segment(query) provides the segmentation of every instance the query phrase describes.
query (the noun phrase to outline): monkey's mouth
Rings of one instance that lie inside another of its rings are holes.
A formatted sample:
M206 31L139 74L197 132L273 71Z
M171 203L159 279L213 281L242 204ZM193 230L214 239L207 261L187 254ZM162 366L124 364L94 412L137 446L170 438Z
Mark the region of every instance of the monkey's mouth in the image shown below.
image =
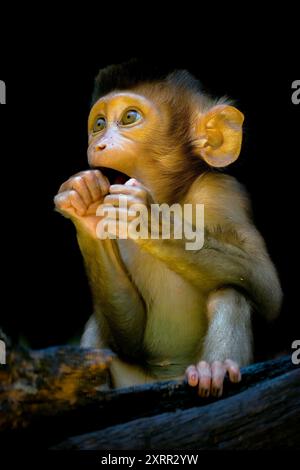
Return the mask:
M108 179L111 185L114 184L123 184L130 179L130 176L127 175L119 171L112 169L103 167L99 167L99 169Z

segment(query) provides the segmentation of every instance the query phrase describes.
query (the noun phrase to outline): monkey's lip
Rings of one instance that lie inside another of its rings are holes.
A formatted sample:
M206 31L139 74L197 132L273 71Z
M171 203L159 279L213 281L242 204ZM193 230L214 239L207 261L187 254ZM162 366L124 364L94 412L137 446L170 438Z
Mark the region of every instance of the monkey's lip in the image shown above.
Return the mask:
M101 167L99 167L99 169L108 179L111 185L112 184L123 184L130 179L130 176L127 175L119 171L113 169Z

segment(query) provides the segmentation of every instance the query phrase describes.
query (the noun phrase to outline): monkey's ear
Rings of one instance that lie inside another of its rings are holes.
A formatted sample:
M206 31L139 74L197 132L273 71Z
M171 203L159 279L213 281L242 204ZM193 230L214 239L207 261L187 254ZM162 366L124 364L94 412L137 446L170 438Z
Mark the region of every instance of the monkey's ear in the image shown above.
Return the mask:
M239 110L232 106L226 105L217 105L210 110L205 114L200 116L197 120L195 128L196 135L195 142L195 146L202 158L210 165L216 167L224 167L234 162L240 154L242 138L242 125L244 120L244 116Z

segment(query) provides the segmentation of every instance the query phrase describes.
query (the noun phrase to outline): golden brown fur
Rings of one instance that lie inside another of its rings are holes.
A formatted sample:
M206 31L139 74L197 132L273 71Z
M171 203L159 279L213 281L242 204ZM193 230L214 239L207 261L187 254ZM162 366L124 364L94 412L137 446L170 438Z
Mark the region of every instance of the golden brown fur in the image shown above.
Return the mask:
M62 185L55 199L57 210L73 221L89 279L94 303L94 313L87 325L82 340L82 346L109 347L118 354L111 367L112 383L117 387L181 376L186 372L189 385L198 387L200 396L222 395L224 374L228 371L231 382L240 381L239 367L252 362L253 354L251 320L254 311L272 320L279 313L282 294L276 271L269 257L263 239L253 224L249 199L245 190L235 179L214 169L229 165L238 158L241 146L243 115L226 100L214 100L203 94L197 81L186 72L175 72L159 78L150 71L147 79L142 79L140 73L131 74L136 65L130 65L123 69L118 66L102 71L97 78L89 122L89 162L92 169L73 176ZM107 220L96 215L97 206L113 205L117 215L121 212L119 195L130 204L144 204L149 211L151 203L205 204L205 235L203 249L189 251L185 247L185 239L156 240L152 239L97 239L96 228L99 220ZM105 168L111 168L132 178L124 185L112 185L105 175ZM133 109L134 122L128 126L122 124L122 113ZM104 124L102 130L97 130L99 116Z

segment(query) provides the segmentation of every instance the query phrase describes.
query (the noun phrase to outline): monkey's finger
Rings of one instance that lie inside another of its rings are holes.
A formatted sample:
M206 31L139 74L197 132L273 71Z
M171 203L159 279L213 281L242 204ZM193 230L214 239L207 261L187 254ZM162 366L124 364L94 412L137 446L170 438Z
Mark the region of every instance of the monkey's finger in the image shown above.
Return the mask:
M124 184L112 184L109 189L109 192L112 194L120 193L121 194L131 194L140 188Z
M142 186L142 185L138 180L134 178L130 178L129 180L125 182L125 185L134 186Z
M193 365L192 365L188 367L185 372L189 386L196 387L198 384L199 378L197 368Z
M88 189L90 193L91 198L93 202L99 200L103 195L105 191L106 186L106 182L104 188L101 187L101 184L99 180L99 176L96 172L96 170L92 170L94 171L87 171L83 176L85 180Z
M105 196L103 202L105 204L110 204L116 207L118 207L121 205L122 201L126 202L127 205L130 197L123 194L109 194Z
M113 185L110 187L110 191L111 195L118 194L133 198L136 200L132 200L132 204L137 203L141 203L147 206L149 206L153 201L152 197L148 191L142 187L138 186L133 186L117 185Z
M94 185L98 188L98 181L96 176L92 176L94 171L88 170L89 171L84 171L76 174L71 177L61 185L59 189L59 193L74 189L78 190L80 193L81 189L83 193L82 195L84 200L90 199L90 202L94 200L93 195L89 187L90 185ZM101 196L101 192L102 191L98 190L98 195Z
M138 199L142 199L147 198L147 194L148 192L145 187L140 186L135 186L115 184L110 186L109 191L112 194L117 194L117 193L121 194L132 195Z
M100 170L96 169L97 170L87 170L77 173L71 178L69 179L75 178L79 176L84 178L87 177L88 183L90 180L92 184L93 183L95 182L95 177L96 177L98 185L100 186L100 191L102 196L108 193L109 188L110 184L108 179ZM88 188L91 189L93 188Z
M132 178L125 182L124 186L128 186L134 188L139 189L144 192L145 192L149 197L150 193L149 189L136 179L134 178Z
M236 362L229 359L228 359L224 361L224 364L229 375L230 381L234 383L237 383L241 381L241 374L239 366Z
M69 193L70 201L72 206L78 215L81 216L85 215L86 211L86 205L85 205L83 200L79 194L74 190L71 190Z
M71 177L63 183L62 184L59 189L58 192L59 193L67 191L72 189L72 186L74 179L81 175L80 174L76 174Z
M202 397L208 397L210 393L211 383L211 369L209 364L205 361L201 361L197 364L198 376L199 374L198 394Z
M125 185L126 186L130 186L140 190L135 193L136 197L139 197L145 200L146 203L152 203L154 202L151 194L148 188L144 186L144 185L134 178L132 178L126 182Z
M89 206L92 202L92 198L87 186L85 180L81 175L74 177L70 183L70 189L72 189L78 192L86 205Z
M58 191L58 194L66 191L72 188L71 187L70 185L73 178L73 177L69 179L63 183L60 187Z
M58 193L54 198L54 202L57 209L60 210L64 210L68 209L72 207L71 204L69 196L69 191L65 191L65 192Z
M55 198L55 203L57 207L63 210L67 210L71 208L72 207L79 216L83 216L84 215L86 211L86 207L82 199L78 193L74 190L70 190L72 191L66 191L58 194Z
M223 386L224 378L226 373L226 369L225 365L221 362L219 361L214 361L211 365L212 378L211 383L211 395L216 397L220 397L222 395L223 391Z
M98 183L100 187L102 195L105 195L109 193L110 182L109 181L107 177L98 170L94 170L94 173L98 181Z
M101 204L100 204L99 200L94 202L87 208L86 215L93 215L93 216L97 215L97 211Z

